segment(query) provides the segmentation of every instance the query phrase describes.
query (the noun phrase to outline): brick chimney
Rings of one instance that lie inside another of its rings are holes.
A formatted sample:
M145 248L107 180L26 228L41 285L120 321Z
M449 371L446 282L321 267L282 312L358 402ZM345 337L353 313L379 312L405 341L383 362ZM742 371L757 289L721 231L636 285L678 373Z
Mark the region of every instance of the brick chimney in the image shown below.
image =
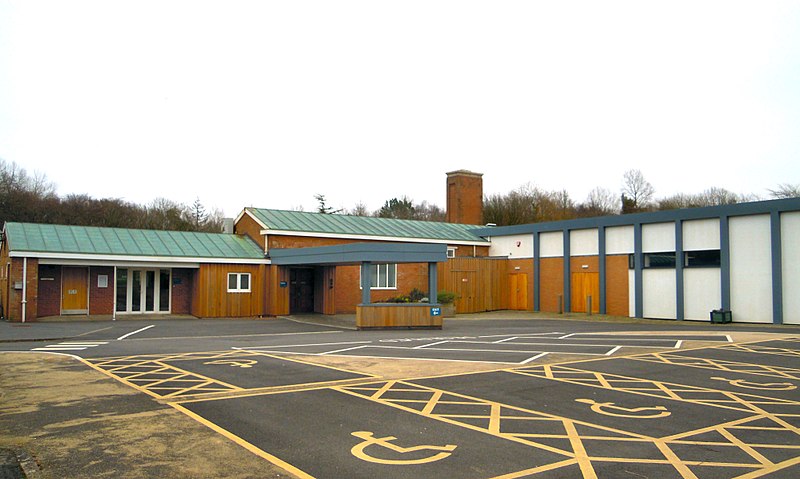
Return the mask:
M447 202L446 221L452 223L478 225L482 225L482 201L483 197L482 186L482 174L472 172L465 170L458 170L447 173Z

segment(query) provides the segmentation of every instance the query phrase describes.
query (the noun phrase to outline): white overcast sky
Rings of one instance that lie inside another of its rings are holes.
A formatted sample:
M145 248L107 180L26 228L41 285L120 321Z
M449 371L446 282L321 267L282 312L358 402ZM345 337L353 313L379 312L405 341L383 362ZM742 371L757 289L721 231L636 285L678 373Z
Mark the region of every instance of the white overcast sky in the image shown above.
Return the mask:
M197 198L233 217L245 206L315 210L314 193L326 194L330 206L350 208L363 201L372 211L394 196L445 205L445 172L463 168L484 173L484 194L505 193L527 183L546 189L565 189L579 202L597 185L618 193L625 170L639 168L661 197L680 192L695 193L712 186L764 196L780 183L800 183L800 1L459 1L416 0L234 1L0 0L0 159L43 173L58 186L58 194L80 193L146 203L158 196L189 204Z

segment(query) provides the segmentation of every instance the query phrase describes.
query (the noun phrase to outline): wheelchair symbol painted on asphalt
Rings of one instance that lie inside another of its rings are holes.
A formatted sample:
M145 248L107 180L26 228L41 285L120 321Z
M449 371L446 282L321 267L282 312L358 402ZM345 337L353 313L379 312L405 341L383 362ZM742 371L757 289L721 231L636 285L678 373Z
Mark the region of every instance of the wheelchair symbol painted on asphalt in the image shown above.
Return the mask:
M750 389L773 391L786 390L792 390L797 389L797 386L787 382L779 383L764 383L750 382L743 379L731 380L720 377L710 377L713 380L727 381L730 385L743 388Z
M246 368L250 368L259 361L253 360L224 360L218 360L206 362L203 364L210 365L227 365L233 367Z
M611 402L600 403L590 399L577 399L574 401L591 405L591 410L597 413L609 416L644 419L650 419L666 417L671 415L671 412L667 411L666 407L661 406L630 408L615 405L615 403Z
M456 445L435 446L431 445L422 445L410 447L403 447L390 443L398 438L391 436L375 438L373 432L365 431L356 431L351 434L364 441L356 445L351 449L351 453L356 457L365 461L379 464L396 465L412 465L429 463L441 460L451 455L452 451L456 449ZM378 446L400 454L410 453L420 451L441 451L430 456L419 459L397 459L393 460L378 458L370 455L365 452L366 448L373 445Z

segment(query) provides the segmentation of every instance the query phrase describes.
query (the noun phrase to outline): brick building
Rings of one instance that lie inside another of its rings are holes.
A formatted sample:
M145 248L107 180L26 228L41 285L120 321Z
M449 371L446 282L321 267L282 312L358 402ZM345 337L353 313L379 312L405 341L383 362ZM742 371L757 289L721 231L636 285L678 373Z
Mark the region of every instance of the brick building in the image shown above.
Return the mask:
M363 304L378 303L413 290L424 292L434 304L439 290L457 293L456 308L460 313L511 309L552 312L593 312L632 317L708 320L709 310L722 308L733 311L734 321L800 325L800 198L504 227L481 227L483 189L481 174L461 170L447 173L447 222L430 222L246 208L235 219L233 235L14 223L4 225L0 254L0 297L3 318L14 321L31 321L41 317L65 315L111 317L150 314L185 314L200 317L275 316L296 313L354 313Z

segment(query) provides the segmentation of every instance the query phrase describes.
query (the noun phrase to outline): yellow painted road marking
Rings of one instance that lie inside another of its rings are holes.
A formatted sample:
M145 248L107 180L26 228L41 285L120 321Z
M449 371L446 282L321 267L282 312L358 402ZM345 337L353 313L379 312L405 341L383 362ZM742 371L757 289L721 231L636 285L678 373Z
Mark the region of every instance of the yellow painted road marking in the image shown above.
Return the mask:
M798 389L797 387L791 383L784 382L780 383L764 383L752 382L741 379L732 380L721 377L711 377L712 380L716 380L728 382L730 385L743 388L752 389L772 391L781 391Z
M227 430L178 404L170 403L169 405L179 411L198 422L229 439L252 453L257 455L265 459L271 463L297 476L301 479L315 479L313 476L269 453L261 449Z
M252 368L254 364L259 362L255 360L246 360L224 359L217 360L205 362L202 364L209 365L227 365L232 367L247 368Z
M671 415L671 412L667 411L665 406L661 406L630 408L615 405L615 403L611 402L600 403L590 399L574 399L578 402L591 405L590 409L597 413L609 416L642 419L650 419L666 417ZM659 411L648 415L647 411ZM638 414L641 412L645 412L645 414Z
M374 433L367 431L356 431L351 434L363 440L364 441L356 445L351 449L351 453L356 457L364 461L381 464L398 465L411 465L424 464L438 461L450 456L457 446L455 445L436 446L430 445L422 445L410 447L402 447L391 443L397 438L393 436L389 436L378 438L374 437ZM400 454L403 454L420 451L441 451L433 455L424 458L412 459L397 459L393 460L387 459L377 458L366 453L365 449L372 445L380 446Z

